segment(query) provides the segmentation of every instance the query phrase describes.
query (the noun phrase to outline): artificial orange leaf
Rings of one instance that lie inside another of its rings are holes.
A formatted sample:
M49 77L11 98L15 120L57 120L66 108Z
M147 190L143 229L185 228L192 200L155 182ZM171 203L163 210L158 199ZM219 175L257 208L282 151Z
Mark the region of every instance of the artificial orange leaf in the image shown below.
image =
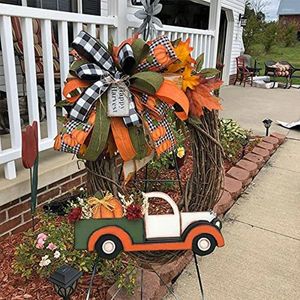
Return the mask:
M169 66L168 71L169 72L174 73L178 71L186 66L191 66L191 64L195 63L195 60L191 57L191 53L193 50L193 48L189 46L190 42L190 38L189 38L184 42L180 41L176 47L174 49L175 52L177 57L178 57L179 61L176 62Z
M185 69L183 73L182 74L183 78L183 82L182 87L185 92L189 87L192 91L199 83L199 76L195 75L192 75L193 68L189 67L185 67Z
M190 115L197 117L203 116L203 109L205 108L211 111L214 110L219 110L222 108L218 97L214 96L212 92L217 89L222 85L222 80L214 78L212 79L204 79L202 78L197 86L193 90L187 89L186 93L189 99L190 103Z

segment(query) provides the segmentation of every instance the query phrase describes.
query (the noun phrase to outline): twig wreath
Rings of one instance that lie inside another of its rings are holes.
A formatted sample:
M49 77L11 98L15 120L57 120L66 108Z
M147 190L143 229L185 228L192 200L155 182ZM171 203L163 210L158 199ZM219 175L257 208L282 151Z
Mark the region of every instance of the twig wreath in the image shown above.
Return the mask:
M202 69L204 54L200 55L196 60L191 55L190 39L170 41L167 36L160 36L147 42L136 35L115 46L111 40L107 46L95 39L86 32L82 30L72 43L74 59L70 67L70 71L63 92L65 99L60 104L68 111L63 128L56 138L54 148L57 150L74 154L84 161L88 172L88 187L91 195L99 191L107 191L116 196L125 189L127 184L136 173L154 158L167 154L176 149L176 140L166 115L171 113L178 122L185 122L189 131L193 156L193 172L187 183L182 205L185 211L199 211L212 209L219 196L222 178L222 148L219 142L217 110L221 108L219 100L213 92L223 84L217 77L218 71L214 69ZM142 263L164 263L177 257L183 251L175 251L130 253ZM122 158L123 183L119 183L119 169L115 161Z

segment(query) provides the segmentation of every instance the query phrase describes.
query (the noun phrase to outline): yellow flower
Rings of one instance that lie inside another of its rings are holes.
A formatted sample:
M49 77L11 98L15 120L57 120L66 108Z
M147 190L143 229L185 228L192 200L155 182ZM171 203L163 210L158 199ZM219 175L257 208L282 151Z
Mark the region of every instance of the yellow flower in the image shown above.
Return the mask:
M189 46L190 42L190 38L189 38L184 42L180 41L176 47L175 46L174 50L178 59L180 60L170 65L167 72L174 73L183 68L186 66L191 66L192 63L195 63L195 60L191 57L191 53L193 50L193 48Z
M185 92L189 87L192 91L199 83L199 76L195 75L192 75L192 73L193 69L190 67L185 67L185 69L183 73L182 74L183 78L183 82L182 87Z
M177 150L177 157L181 158L184 157L185 153L185 151L184 147L179 147Z

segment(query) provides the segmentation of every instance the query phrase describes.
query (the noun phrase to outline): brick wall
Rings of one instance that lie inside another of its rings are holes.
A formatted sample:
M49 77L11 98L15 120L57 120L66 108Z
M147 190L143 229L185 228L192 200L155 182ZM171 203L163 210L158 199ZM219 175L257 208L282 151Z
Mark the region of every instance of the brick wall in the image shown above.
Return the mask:
M29 194L22 197L4 205L0 207L0 241L9 235L23 231L27 229L31 226L30 199L30 194ZM63 195L71 194L73 190L80 188L86 181L86 172L87 171L83 170L49 185L43 188L38 191L37 207L40 208L45 204Z
M299 32L300 30L300 15L281 15L280 17L279 15L279 20L281 24L285 25L291 23L293 23L297 25Z

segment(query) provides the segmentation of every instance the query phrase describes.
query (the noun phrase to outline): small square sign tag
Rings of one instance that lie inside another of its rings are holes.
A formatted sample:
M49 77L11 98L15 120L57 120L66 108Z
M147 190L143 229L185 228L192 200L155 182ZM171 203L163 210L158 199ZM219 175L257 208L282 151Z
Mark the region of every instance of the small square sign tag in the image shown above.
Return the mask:
M113 83L108 90L108 116L111 117L122 117L129 116L129 100L131 96L128 88L125 83L122 82L117 84Z

